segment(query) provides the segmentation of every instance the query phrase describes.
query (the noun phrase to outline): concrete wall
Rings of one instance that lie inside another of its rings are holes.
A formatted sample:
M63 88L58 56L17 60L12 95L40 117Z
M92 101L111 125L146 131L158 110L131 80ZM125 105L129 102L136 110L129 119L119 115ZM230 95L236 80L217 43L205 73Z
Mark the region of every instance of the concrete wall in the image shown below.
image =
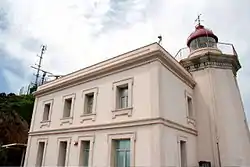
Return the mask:
M160 62L152 62L152 63L125 71L93 81L89 82L67 89L53 93L48 95L37 98L37 104L34 115L34 123L32 131L45 130L47 127L40 128L43 112L43 105L45 101L53 99L53 104L51 114L51 120L49 128L55 129L68 127L108 123L129 120L133 120L146 118L161 117L168 119L191 128L195 128L193 125L188 123L187 118L187 109L185 93L187 92L191 95L193 94L193 90L162 65ZM114 82L129 78L133 78L132 95L132 117L125 116L117 116L114 120L112 117L113 103L114 103L112 86ZM88 120L81 124L81 119L80 117L83 112L84 102L82 96L83 90L91 89L92 88L96 88L98 89L96 105L96 112L95 121ZM73 120L72 124L66 124L60 125L63 111L63 96L70 95L75 93L75 98L73 110Z
M209 77L209 69L205 69L207 70L196 71L192 73L193 77L194 77L197 84L194 90L194 94L195 100L196 101L195 106L197 122L197 129L198 133L197 142L198 160L201 161L211 161L213 166L216 162L217 166L219 163L216 144L216 138L213 137L215 133L214 122L212 118L214 117L212 112L213 108L212 106L213 102L211 96L212 91L211 90L211 86Z
M152 64L148 64L112 75L93 81L89 82L67 89L53 93L52 94L40 97L37 100L37 104L34 116L34 125L32 131L36 131L48 129L47 127L40 128L43 112L43 105L44 101L52 99L54 100L53 105L50 125L50 129L62 128L76 126L81 126L107 123L116 122L124 120L133 120L137 119L150 118L152 114L151 107L151 96L153 96L150 91L154 89L153 87L151 78L153 77L150 72ZM128 78L133 78L132 103L132 114L131 118L126 115L118 116L114 119L112 118L113 102L114 104L113 96L113 92L112 88L113 82L119 81ZM96 108L96 114L95 121L89 120L83 122L85 123L80 123L81 121L80 115L82 114L83 110L83 104L82 91L88 89L97 87L98 89ZM75 93L75 98L73 114L73 121L71 125L67 124L60 125L60 119L62 118L63 106L63 96L67 95Z
M220 153L221 166L241 166L250 165L249 159L250 155L250 143L248 135L248 130L245 123L245 116L240 95L232 70L228 69L215 69L211 68L200 71L193 72L194 79L198 83L194 91L197 101L196 106L197 114L198 144L198 156L199 160L207 160L212 161L212 164L219 165L219 151Z
M211 69L212 79L212 83L214 86L214 96L216 103L216 113L218 129L222 166L236 165L240 166L245 165L250 165L250 143L247 132L249 132L245 125L246 121L241 99L233 74L231 70L215 69Z
M108 166L109 160L109 149L110 145L109 144L108 135L123 133L135 133L135 144L134 155L136 158L135 162L135 166L151 166L152 159L157 158L152 154L151 149L154 145L150 143L152 143L152 139L155 132L152 130L153 126L147 126L143 127L126 128L98 131L81 132L73 133L60 134L50 135L46 135L34 136L30 137L30 147L28 147L28 151L26 156L28 157L25 166L35 166L36 161L38 141L46 138L48 142L47 147L45 154L44 164L42 165L49 166L57 166L58 154L58 140L65 138L69 138L71 142L69 146L68 153L68 161L67 166L79 166L79 150L80 144L74 146L74 142L77 141L80 137L87 136L92 136L94 139L93 145L93 149L90 153L93 157L92 161L92 165L98 167L103 167Z
M164 166L180 166L180 151L179 140L182 139L186 140L187 144L187 162L188 166L197 166L196 138L196 136L187 133L172 129L168 127L161 125L152 125L150 126L136 127L107 130L67 133L48 135L30 136L29 143L30 141L27 151L25 166L35 166L37 154L38 141L46 139L47 143L43 165L48 166L57 166L59 145L58 141L61 139L69 139L70 143L68 148L67 161L68 166L79 166L79 150L80 144L74 146L74 142L78 141L82 137L93 137L93 148L90 154L92 157L92 161L90 162L93 166L100 167L109 166L109 150L110 146L109 139L108 135L118 134L122 134L131 133L135 134L134 151L134 159L135 157L134 166L153 166L157 167Z
M161 160L162 166L176 167L180 166L180 142L178 141L182 140L186 141L187 151L187 166L198 166L197 154L196 137L195 135L192 135L185 132L180 131L164 126L160 126L160 132L161 154Z
M193 90L193 89L188 86L182 81L178 78L170 71L163 66L159 64L159 87L160 91L159 95L160 99L159 98L160 110L160 116L166 119L168 119L178 123L184 126L186 126L195 129L195 125L188 123L187 117L188 117L187 111L187 107L186 94L187 93L192 96L193 96ZM195 104L195 101L194 96L193 99L193 104ZM194 112L196 113L195 109Z
M135 159L133 165L138 166L152 166L156 167L163 166L180 166L179 151L178 140L183 136L187 141L188 166L193 166L197 165L196 140L196 135L184 132L183 127L195 129L194 125L188 123L187 118L187 110L185 94L187 90L191 95L194 91L167 69L159 61L155 61L148 64L125 71L120 72L94 81L89 82L47 95L37 98L33 115L31 132L32 134L29 138L25 166L31 166L35 165L37 153L37 145L39 140L47 140L47 149L45 153L45 158L44 165L49 166L56 166L58 155L58 139L68 138L71 142L69 149L68 166L73 166L78 165L78 146L74 146L74 142L78 140L80 136L92 136L94 139L92 165L98 167L108 166L110 153L109 148L108 136L114 134L127 133L127 132L135 134L135 151L134 155ZM127 115L122 115L112 118L113 102L113 93L112 86L114 82L129 78L133 78L132 113L130 117ZM124 121L148 119L159 117L164 118L173 122L172 124L176 129L171 128L161 122L150 125L133 125L129 128L120 128L118 124L108 130L104 130L98 129L94 131L89 130L85 131L70 132L65 129L80 127L89 127L96 125L106 125L110 123L116 123ZM98 88L95 120L87 120L81 123L81 116L83 109L82 91L90 88ZM75 99L72 124L61 124L63 108L63 96L72 94L75 93ZM42 127L40 122L42 118L44 101L53 99L53 104L51 120L49 127ZM32 132L37 132L45 130L57 130L61 131L50 131L50 134L35 134ZM177 127L182 128L182 130L178 129Z

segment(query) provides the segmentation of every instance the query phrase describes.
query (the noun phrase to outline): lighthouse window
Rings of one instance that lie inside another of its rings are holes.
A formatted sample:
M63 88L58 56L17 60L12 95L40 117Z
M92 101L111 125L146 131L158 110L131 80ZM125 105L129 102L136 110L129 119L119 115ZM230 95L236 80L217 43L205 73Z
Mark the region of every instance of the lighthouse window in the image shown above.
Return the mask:
M211 37L207 37L208 41L208 47L216 47L216 43L215 39Z
M207 43L208 43L207 37L199 37L201 38L197 38L199 46L199 48L202 48L207 47Z
M201 48L210 47L216 47L216 42L214 38L210 37L201 37L197 38L192 41L191 40L190 47L191 51Z

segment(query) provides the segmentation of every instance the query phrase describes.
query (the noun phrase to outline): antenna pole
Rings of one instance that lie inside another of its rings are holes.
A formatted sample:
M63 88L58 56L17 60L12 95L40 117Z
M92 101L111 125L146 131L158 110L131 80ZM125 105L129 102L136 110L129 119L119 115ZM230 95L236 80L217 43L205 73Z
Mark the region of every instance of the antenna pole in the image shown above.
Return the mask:
M36 66L38 67L37 70L37 74L35 75L36 77L35 81L35 85L38 86L38 82L40 70L43 56L44 53L47 48L45 45L42 45L40 56L38 56L39 58L39 64Z
M42 80L42 84L44 84L45 77L47 73L48 72L43 71Z

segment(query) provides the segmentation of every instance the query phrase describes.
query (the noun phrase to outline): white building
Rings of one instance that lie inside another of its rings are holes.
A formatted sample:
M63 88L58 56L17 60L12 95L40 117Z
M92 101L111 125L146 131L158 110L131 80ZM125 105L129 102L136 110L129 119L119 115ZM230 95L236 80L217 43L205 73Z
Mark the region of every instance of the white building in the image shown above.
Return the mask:
M219 166L250 166L250 136L236 79L236 74L240 66L236 52L231 45L232 53L225 53L218 48L218 38L209 30L198 24L195 31L190 36L187 44L190 50L189 56L178 61L156 42L72 73L43 85L34 93L36 97L25 160L25 166L83 166L106 167L126 167L130 166L143 167L151 167L174 166L179 167L204 165Z

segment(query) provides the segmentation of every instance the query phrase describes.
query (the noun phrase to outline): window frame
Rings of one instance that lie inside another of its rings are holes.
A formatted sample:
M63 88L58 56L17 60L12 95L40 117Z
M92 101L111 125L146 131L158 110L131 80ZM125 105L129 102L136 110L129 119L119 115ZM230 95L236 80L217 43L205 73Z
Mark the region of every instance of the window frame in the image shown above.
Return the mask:
M49 127L50 125L52 112L53 104L54 103L54 99L52 99L44 101L42 105L43 107L43 111L41 115L42 118L40 122L40 128L45 127ZM46 104L50 104L50 107L48 116L48 120L43 120L44 114L45 105L48 105Z
M130 167L130 158L131 152L130 154L131 149L130 145L131 141L130 139L113 139L112 142L112 147L115 147L113 148L112 148L112 152L114 155L112 156L114 156L112 160L114 164L114 166L118 167L119 166L119 162L118 161L120 154L119 156L120 152L122 154L124 154L122 159L125 161L122 161L126 163L124 164L123 165ZM126 148L126 149L118 147L118 143L123 142L121 141L125 141L129 142L129 148ZM129 158L129 164L126 164L127 159L125 158ZM127 153L129 153L129 156L127 156Z
M67 118L71 116L73 102L73 98L71 97L67 98L64 99L64 103L63 107L64 105L63 114L63 118ZM66 115L67 113L67 117ZM70 106L67 106L68 105ZM68 107L70 108L67 108Z
M68 166L69 160L70 151L71 143L71 137L59 137L57 140L57 163L56 161L57 166L59 166L59 162L60 148L60 143L63 142L67 142L67 145L65 159L65 167Z
M61 108L62 113L60 121L61 122L60 125L67 124L65 123L72 124L73 120L74 110L76 95L75 93L71 93L73 94L66 95L62 97L62 103L63 101L62 110ZM69 117L64 117L65 102L68 98L69 99L71 98L72 100L71 107Z
M188 138L184 136L178 136L177 139L178 155L179 166L182 167L181 164L181 141L184 141L185 142L186 150L186 154L185 152L186 156L185 154L186 158L185 156L186 160L186 166L188 166Z
M136 136L136 132L123 132L114 134L109 134L107 135L108 149L108 166L113 167L115 167L114 160L115 162L114 158L115 158L113 154L114 153L113 149L114 145L113 143L115 140L119 140L128 139L130 140L130 166L135 166L135 148Z
M82 91L82 104L83 104L82 108L82 112L80 116L81 117L80 122L83 123L85 121L90 120L95 121L96 116L97 102L98 89L97 87L93 87L95 88L86 89ZM93 100L92 109L92 113L85 113L86 105L86 95L90 94L93 93Z
M36 151L37 149L36 153L36 157L35 166L37 166L38 154L39 144L40 142L44 142L44 146L43 155L41 166L45 166L46 152L47 150L48 138L38 138L36 144Z
M43 116L43 120L41 121L48 121L49 119L49 115L51 108L51 103L47 103L45 104L44 105L44 109ZM45 113L46 115L46 120L45 117Z
M128 78L119 81L113 82L112 88L113 94L113 101L112 118L114 119L117 117L115 116L125 115L130 116L128 117L132 116L133 104L133 89L134 79L132 78ZM128 89L128 106L125 108L119 108L119 100L120 100L118 95L119 87L125 86L123 85L127 85Z
M129 95L128 94L129 89L128 86L129 88L128 84L124 84L126 85L117 86L117 92L118 96L117 94L118 97L116 97L117 102L115 102L119 104L116 104L116 108L119 110L120 109L125 109L129 107L128 100ZM123 105L122 98L125 98L125 102L123 107ZM125 96L125 91L127 91L126 95Z
M196 123L196 115L194 103L194 99L191 93L187 91L185 91L185 103L186 113L187 123L193 124L195 127ZM191 100L192 116L190 116L189 106L188 102L188 98L192 99Z
M88 164L89 167L93 166L93 159L94 151L93 147L94 149L95 136L93 135L86 135L82 136L79 136L77 141L78 141L78 166L79 166L81 162L79 161L81 161L80 157L81 159L81 154L82 142L85 141L89 141L90 143L89 155Z
M94 97L94 93L88 93L90 94L85 94L85 102L84 115L88 115L93 113L93 109Z

